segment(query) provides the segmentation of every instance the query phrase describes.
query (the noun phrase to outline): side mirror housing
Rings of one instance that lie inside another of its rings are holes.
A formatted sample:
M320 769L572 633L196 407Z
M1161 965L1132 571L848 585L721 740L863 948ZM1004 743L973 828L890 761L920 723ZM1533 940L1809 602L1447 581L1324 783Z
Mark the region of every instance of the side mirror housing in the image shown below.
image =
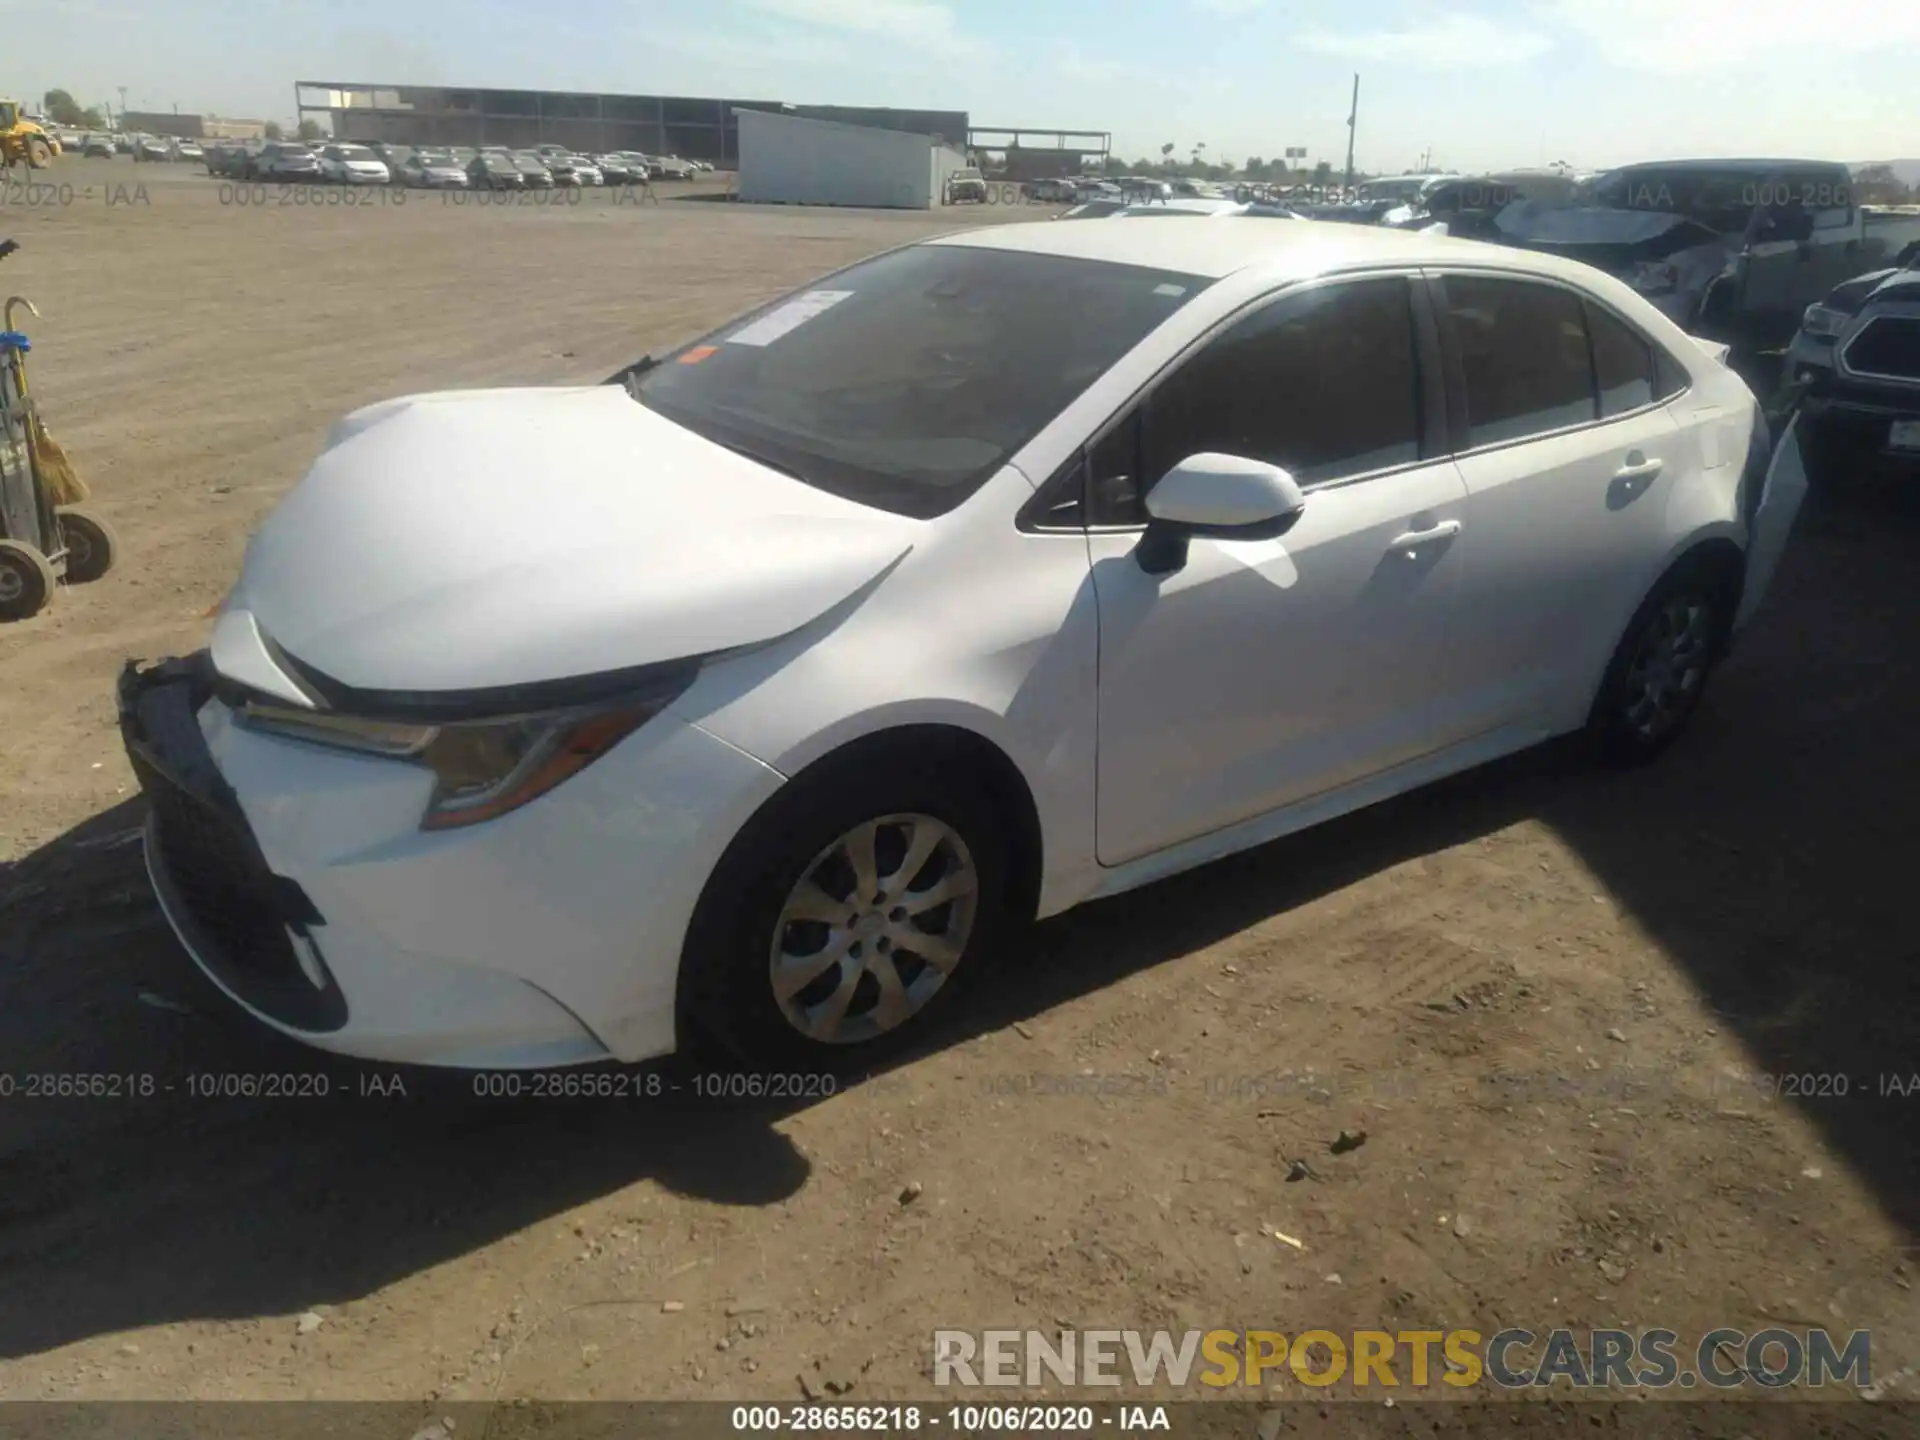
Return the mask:
M1167 574L1185 565L1189 540L1194 537L1230 540L1274 539L1288 531L1304 511L1306 499L1295 479L1284 469L1266 462L1219 453L1205 452L1187 457L1166 473L1147 495L1148 526L1136 553L1143 569L1150 574Z

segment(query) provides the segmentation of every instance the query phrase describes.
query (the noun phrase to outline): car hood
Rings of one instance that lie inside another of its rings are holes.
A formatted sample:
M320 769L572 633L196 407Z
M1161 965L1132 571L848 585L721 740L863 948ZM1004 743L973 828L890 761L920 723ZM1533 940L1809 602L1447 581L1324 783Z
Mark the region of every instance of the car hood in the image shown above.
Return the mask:
M483 689L579 677L763 643L802 628L880 576L910 551L925 526L820 491L725 449L649 411L617 386L441 392L381 402L338 423L317 462L254 536L228 610L246 612L260 632L299 662L351 688L422 691Z

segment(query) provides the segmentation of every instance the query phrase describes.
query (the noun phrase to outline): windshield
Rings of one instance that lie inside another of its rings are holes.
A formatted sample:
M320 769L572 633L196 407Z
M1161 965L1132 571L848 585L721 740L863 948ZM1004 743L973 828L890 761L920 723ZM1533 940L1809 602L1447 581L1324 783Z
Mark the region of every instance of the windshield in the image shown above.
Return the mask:
M1585 188L1585 199L1601 207L1670 213L1684 216L1723 234L1744 233L1757 204L1764 203L1772 188L1767 182L1771 177L1754 172L1627 169L1606 173L1591 180Z
M907 248L864 262L675 354L637 382L638 401L674 422L829 492L914 518L931 518L957 506L1085 388L1210 282L1189 275L1025 252L936 244Z
M545 168L544 163L537 157L528 155L514 156L512 163L517 164L522 170L541 170Z
M362 146L344 146L336 148L337 157L344 161L359 161L368 162L377 161L378 157L374 155L372 151Z

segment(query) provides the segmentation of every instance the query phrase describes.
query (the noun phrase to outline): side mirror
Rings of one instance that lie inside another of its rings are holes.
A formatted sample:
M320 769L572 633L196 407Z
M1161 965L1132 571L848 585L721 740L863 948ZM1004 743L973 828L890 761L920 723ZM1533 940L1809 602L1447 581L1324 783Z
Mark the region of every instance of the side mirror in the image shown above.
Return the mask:
M1194 537L1233 540L1275 539L1290 529L1304 511L1306 498L1290 474L1276 465L1236 456L1207 452L1188 456L1166 473L1147 495L1148 527L1135 554L1143 570L1154 575L1174 572L1186 564L1188 541Z

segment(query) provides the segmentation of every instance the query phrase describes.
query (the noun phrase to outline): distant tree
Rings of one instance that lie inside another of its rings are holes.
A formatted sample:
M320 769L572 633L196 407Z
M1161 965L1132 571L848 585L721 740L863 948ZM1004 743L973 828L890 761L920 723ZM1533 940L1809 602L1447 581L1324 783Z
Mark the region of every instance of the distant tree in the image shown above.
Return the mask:
M1861 167L1853 172L1854 197L1859 203L1874 204L1908 204L1913 196L1913 190L1901 181L1890 165L1880 163Z
M77 128L85 130L97 131L106 129L106 122L102 113L98 107L88 107L81 112L76 124Z
M318 122L310 118L300 120L298 125L297 134L300 141L311 142L319 140L323 134L322 128Z
M1174 142L1165 142L1160 149L1162 168L1171 169L1174 164L1172 157L1176 147Z
M282 127L277 122L269 121L264 126L264 138L269 141L280 141L283 137Z
M74 100L70 93L61 88L47 91L43 98L43 112L58 126L78 126L82 123L84 112Z
M1103 162L1103 172L1109 175L1122 175L1128 172L1125 162L1118 156L1108 155Z
M1313 183L1324 186L1329 183L1332 175L1332 164L1328 161L1322 160L1315 165L1313 171Z
M1245 178L1256 181L1265 180L1267 172L1267 163L1263 158L1255 156L1247 159L1242 169Z

